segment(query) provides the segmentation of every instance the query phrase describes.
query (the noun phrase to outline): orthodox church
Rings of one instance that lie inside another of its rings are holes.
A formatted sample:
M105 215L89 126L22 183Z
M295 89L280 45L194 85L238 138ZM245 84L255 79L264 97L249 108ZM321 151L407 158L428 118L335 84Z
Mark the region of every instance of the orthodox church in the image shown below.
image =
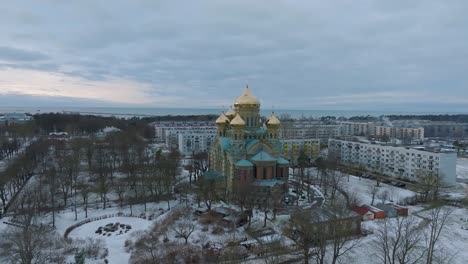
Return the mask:
M217 131L217 136L210 155L210 167L208 175L218 178L223 178L227 192L231 192L233 185L237 182L241 183L252 182L259 187L273 187L278 184L282 186L287 185L289 161L281 157L280 129L280 121L274 113L263 123L260 117L260 102L252 93L250 89L247 85L242 95L237 98L234 103L234 109L230 108L226 113L222 113L216 121Z

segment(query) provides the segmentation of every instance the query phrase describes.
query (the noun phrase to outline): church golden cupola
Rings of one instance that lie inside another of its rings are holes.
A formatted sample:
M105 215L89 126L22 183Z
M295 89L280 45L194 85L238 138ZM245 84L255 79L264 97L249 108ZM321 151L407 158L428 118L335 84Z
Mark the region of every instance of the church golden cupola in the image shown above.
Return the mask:
M271 115L266 122L267 132L269 140L270 139L278 139L279 137L280 120L278 119L274 113L273 111Z
M231 106L228 111L227 111L225 115L230 119L228 120L231 120L235 117L236 113L232 108Z
M260 112L259 114L260 106L260 102L257 97L253 95L248 85L247 85L242 95L236 99L234 104L236 112L238 113L245 122L245 127L250 130L254 130L260 127Z
M218 137L222 137L226 136L226 132L229 125L230 120L229 119L223 112L216 120L217 133Z
M239 114L235 114L237 115L232 119L230 123L231 129L231 136L232 140L237 141L244 140L244 130L246 126L246 123Z

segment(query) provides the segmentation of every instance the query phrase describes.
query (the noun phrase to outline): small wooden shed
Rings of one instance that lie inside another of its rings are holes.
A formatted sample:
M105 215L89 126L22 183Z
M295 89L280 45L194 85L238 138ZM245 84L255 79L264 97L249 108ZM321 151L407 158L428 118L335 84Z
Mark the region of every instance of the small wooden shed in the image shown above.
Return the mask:
M376 207L384 211L386 216L390 218L395 217L399 216L398 215L397 209L391 205L387 204L377 204Z
M354 206L353 205L352 210L362 216L362 219L363 221L372 220L374 219L374 213L369 210L370 209L364 206Z
M382 210L378 208L373 206L365 205L365 207L367 207L370 211L371 212L374 214L374 219L382 219L386 217L385 211Z
M397 204L388 204L393 207L397 210L397 215L400 216L408 216L408 208Z

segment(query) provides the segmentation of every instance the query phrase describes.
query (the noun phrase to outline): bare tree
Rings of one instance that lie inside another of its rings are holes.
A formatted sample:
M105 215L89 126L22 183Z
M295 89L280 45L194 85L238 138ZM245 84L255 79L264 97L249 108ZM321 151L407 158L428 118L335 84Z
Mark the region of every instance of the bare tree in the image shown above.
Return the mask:
M47 226L34 224L32 214L21 216L22 227L11 227L5 230L1 235L2 239L0 241L0 254L6 257L11 263L34 264L50 263L52 255L51 252L51 241L53 241L53 232L51 228Z
M425 240L427 249L426 260L426 264L430 264L434 263L436 255L437 246L440 235L446 227L446 225L449 220L449 216L453 213L454 209L446 206L437 205L433 209L429 210L428 217L429 219L428 230L425 234Z
M123 206L124 196L127 189L126 182L123 180L118 180L118 181L114 183L113 188L114 193L118 196L119 203L121 209Z
M271 243L263 246L265 253L265 254L262 259L262 261L266 264L278 264L283 262L284 261L283 256L289 252L289 250L287 246L283 245L279 242L274 242L276 243Z
M185 210L184 215L180 220L175 223L172 229L176 233L176 237L178 238L182 238L185 240L185 244L187 244L188 240L191 235L195 230L196 226L196 223L191 219L190 212L189 210Z
M91 186L84 180L82 178L77 184L77 189L79 190L83 203L85 214L85 218L89 217L88 216L88 202L89 194L91 190Z
M381 198L381 203L383 204L388 200L389 196L389 191L387 190L380 190L382 191L378 192L377 196L380 200Z
M405 218L397 218L392 220L386 219L382 221L376 234L377 241L376 245L378 252L378 256L382 263L387 264L414 264L421 263L425 252L422 242L422 227L418 223L416 218L410 216Z
M212 179L202 179L199 183L198 195L201 197L207 207L208 211L210 211L213 203L219 200L219 197L216 184L216 180Z
M420 170L416 172L416 174L419 179L418 183L418 187L419 191L422 196L423 201L428 202L434 201L438 200L440 193L441 184L439 176L434 174L434 173L421 170Z
M377 194L379 190L378 186L374 185L368 190L372 198L371 202L371 206L373 206L374 205L374 201Z
M249 199L252 199L252 194L254 191L254 187L251 181L243 182L239 181L235 181L233 185L232 198L234 202L238 204L241 210L241 212L243 212L247 204Z
M291 239L299 250L301 250L304 258L304 263L308 264L312 255L318 264L325 264L326 248L326 233L325 229L313 223L320 219L313 219L312 215L304 211L298 211L291 214L290 222L283 228L284 235Z
M135 245L135 246L138 251L139 255L141 255L141 253L147 253L145 254L150 256L149 257L151 261L151 263L160 263L161 255L161 243L159 238L159 234L156 232L151 231L146 234L145 234L139 238L138 239Z
M279 186L275 186L270 189L270 195L268 199L270 201L271 205L271 209L273 214L273 218L271 219L275 220L279 209L281 208L284 195L282 188L278 187Z
M332 264L338 263L339 259L346 255L360 244L361 240L359 236L361 234L356 234L356 227L353 226L354 223L347 222L352 221L349 217L350 211L345 207L346 201L339 201L330 209L330 213L327 218L327 227L329 235L331 241L332 257Z

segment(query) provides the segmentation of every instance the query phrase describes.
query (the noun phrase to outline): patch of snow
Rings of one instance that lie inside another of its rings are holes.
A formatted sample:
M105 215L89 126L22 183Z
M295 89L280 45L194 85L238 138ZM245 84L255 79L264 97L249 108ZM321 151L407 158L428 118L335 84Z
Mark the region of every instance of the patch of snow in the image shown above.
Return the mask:
M130 253L127 253L124 245L126 240L130 238L131 234L141 230L147 230L152 224L152 222L141 218L125 217L114 217L112 218L104 219L88 223L75 229L69 234L69 238L74 239L78 238L81 239L91 238L96 239L103 239L108 250L109 254L107 258L110 263L128 263L130 258ZM104 226L109 223L115 223L117 222L123 224L130 225L132 229L128 233L119 234L116 232L110 236L97 235L95 232L99 227Z

